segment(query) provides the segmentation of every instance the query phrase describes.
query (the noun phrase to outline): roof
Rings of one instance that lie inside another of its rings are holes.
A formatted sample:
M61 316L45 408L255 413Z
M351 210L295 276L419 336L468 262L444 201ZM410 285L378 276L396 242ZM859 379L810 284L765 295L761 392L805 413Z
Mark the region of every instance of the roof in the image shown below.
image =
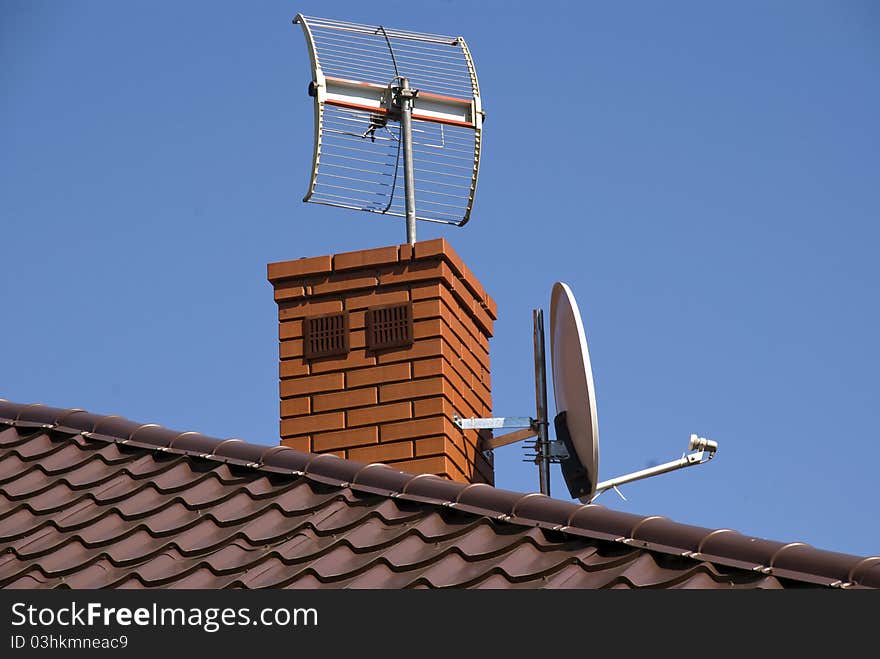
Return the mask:
M659 516L642 517L594 505L581 505L536 494L514 493L482 484L466 485L434 476L408 474L388 467L229 439L225 440L78 410L0 402L0 588L405 588L430 587L517 588L705 588L880 587L880 560L818 550L802 543L785 543L749 537L734 531L687 526Z

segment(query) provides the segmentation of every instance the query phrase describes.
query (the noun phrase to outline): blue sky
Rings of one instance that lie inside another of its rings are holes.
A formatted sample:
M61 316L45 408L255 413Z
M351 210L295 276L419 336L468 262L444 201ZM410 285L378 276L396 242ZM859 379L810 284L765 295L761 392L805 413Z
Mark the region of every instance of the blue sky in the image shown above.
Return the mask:
M530 310L548 307L552 283L565 280L577 296L587 333L598 397L602 479L680 456L692 431L719 441L719 455L711 464L624 487L626 502L607 492L598 501L614 508L856 554L880 554L876 476L880 458L880 349L878 345L880 154L880 9L872 2L605 3L353 2L60 2L1 0L0 5L0 225L3 237L0 397L113 414L184 430L275 444L278 430L276 313L265 263L399 243L405 239L401 221L301 203L310 163L312 123L308 59L296 12L465 37L475 58L487 114L481 175L472 220L464 229L419 224L419 239L446 236L498 302L500 313L492 346L495 415L522 416L534 411ZM514 446L496 451L496 479L500 488L536 490L537 472ZM568 498L557 468L553 477L554 496Z

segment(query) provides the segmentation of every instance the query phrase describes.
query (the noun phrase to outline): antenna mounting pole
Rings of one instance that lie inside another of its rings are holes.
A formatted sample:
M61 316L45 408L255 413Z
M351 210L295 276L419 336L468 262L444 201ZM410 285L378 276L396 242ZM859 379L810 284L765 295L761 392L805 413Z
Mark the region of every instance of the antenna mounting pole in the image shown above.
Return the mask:
M533 318L534 361L535 369L536 422L538 433L536 464L537 462L539 473L539 483L541 493L550 496L550 445L548 435L546 367L543 310L539 309L533 309Z
M403 149L404 182L405 194L406 234L407 243L413 245L416 241L416 222L414 173L412 143L412 112L413 102L418 92L410 89L408 77L400 77L398 81L398 92L400 108L400 115L401 137Z

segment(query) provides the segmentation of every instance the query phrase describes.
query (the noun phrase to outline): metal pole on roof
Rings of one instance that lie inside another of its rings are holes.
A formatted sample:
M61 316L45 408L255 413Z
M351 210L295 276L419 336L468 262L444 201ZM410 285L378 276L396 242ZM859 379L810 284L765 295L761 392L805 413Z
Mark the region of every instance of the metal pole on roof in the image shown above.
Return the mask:
M550 447L548 435L547 406L547 391L543 310L536 308L533 312L533 320L534 328L533 332L534 350L536 410L538 437L536 462L538 466L540 493L550 496Z
M416 241L416 220L414 171L412 145L412 114L413 100L418 92L410 90L408 78L402 77L398 79L399 86L398 91L400 99L400 119L403 156L405 196L406 234L407 243L413 245Z

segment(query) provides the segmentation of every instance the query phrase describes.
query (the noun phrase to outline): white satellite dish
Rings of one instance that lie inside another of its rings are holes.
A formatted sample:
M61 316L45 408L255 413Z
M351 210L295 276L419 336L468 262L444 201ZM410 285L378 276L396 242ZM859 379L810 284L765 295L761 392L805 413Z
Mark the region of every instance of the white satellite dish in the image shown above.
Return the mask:
M580 312L572 291L567 284L558 281L552 288L550 310L551 362L553 386L557 413L555 425L558 439L564 442L569 453L578 455L580 470L569 461L563 462L563 474L569 489L576 498L593 498L598 480L599 438L595 392L586 337Z
M579 308L570 287L562 282L556 282L551 293L551 360L554 394L557 411L554 421L557 438L551 441L547 436L548 424L544 344L543 313L534 309L534 329L536 408L536 417L506 417L479 419L455 419L461 429L491 430L505 428L523 428L516 431L484 439L484 449L491 450L521 440L538 437L529 448L535 452L527 457L538 465L541 492L549 495L549 464L558 462L571 496L584 502L591 502L604 491L612 488L620 494L618 486L683 468L705 463L713 458L718 448L717 442L691 434L687 451L681 458L604 481L599 481L599 434L594 382L585 332Z

